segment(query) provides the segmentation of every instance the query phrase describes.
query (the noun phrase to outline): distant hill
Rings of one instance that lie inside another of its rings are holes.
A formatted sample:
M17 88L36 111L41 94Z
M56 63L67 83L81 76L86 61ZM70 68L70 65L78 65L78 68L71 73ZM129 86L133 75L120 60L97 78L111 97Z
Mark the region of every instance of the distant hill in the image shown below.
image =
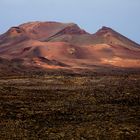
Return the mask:
M83 70L97 71L97 68L111 68L116 69L114 68L120 69L127 68L140 69L140 45L131 40L110 28L106 27L103 27L93 34L91 34L80 28L77 24L71 23L47 22L30 22L17 26L19 27L13 27L9 29L5 34L0 35L0 58L1 63L0 65L1 69L7 69L6 67L14 60L18 71L18 64L23 67L41 68L48 70L56 70L60 69L67 70L77 71L78 69ZM16 66L10 65L11 69Z

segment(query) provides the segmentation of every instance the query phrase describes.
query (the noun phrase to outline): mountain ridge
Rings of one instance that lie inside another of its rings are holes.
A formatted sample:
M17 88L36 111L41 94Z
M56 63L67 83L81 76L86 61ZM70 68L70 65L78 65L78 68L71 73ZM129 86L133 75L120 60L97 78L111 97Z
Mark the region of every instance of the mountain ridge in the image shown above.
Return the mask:
M91 34L80 28L77 24L73 23L48 22L41 22L30 22L22 24L16 27L12 27L5 33L0 36L0 57L9 60L15 59L19 59L23 60L23 65L27 67L28 66L41 68L46 69L67 69L71 70L80 69L85 69L94 70L99 66L103 67L106 66L112 68L116 67L123 68L140 68L140 45L131 40L112 29L104 26L95 33Z

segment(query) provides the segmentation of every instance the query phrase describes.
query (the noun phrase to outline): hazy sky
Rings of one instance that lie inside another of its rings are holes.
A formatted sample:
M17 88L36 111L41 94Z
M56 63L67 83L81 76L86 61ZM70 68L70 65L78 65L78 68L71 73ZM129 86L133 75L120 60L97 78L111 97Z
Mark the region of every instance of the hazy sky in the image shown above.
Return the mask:
M74 22L78 24L81 28L83 28L89 32L92 33L96 32L97 30L103 26L108 26L114 29L133 40L139 43L140 43L140 0L0 0L0 33L2 33L6 31L9 27L14 26L30 21L49 21L70 22Z

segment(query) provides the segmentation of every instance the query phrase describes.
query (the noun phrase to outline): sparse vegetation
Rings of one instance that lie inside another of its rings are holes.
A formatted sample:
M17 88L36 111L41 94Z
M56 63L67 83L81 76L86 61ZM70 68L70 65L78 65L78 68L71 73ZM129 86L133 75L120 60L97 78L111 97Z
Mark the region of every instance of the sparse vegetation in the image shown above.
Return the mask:
M93 76L49 76L20 76L2 77L0 80L0 139L3 140L140 140L140 127L140 120L140 75L100 76L99 75Z

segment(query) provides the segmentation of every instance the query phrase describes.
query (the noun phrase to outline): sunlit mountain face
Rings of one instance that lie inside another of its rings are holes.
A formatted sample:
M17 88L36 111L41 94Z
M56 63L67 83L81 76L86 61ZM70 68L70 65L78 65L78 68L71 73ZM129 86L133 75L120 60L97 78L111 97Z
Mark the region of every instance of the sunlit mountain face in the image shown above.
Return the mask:
M103 27L93 34L91 34L80 28L77 24L73 23L46 22L30 22L17 26L19 27L12 27L5 33L0 36L0 59L1 63L0 65L1 69L5 69L6 64L16 63L16 65L20 64L20 66L24 67L42 68L47 70L60 69L74 70L79 69L94 70L98 67L103 68L101 67L112 68L140 68L140 45L132 41L126 37L117 32L112 29L107 27Z

